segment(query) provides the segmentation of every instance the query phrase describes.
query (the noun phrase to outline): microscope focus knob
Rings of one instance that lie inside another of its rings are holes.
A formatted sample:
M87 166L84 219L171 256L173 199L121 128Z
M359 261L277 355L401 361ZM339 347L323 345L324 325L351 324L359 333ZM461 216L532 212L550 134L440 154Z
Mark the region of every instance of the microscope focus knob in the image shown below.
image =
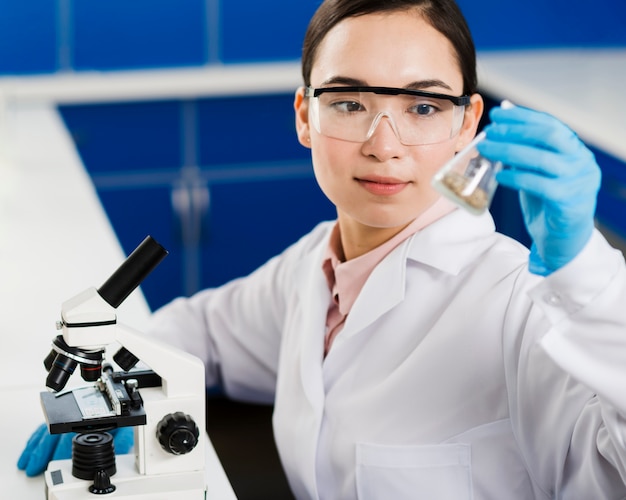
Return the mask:
M194 449L198 442L199 434L199 430L194 420L188 415L182 412L175 413L166 415L157 425L156 436L163 449L167 452L176 455L182 455L190 452Z

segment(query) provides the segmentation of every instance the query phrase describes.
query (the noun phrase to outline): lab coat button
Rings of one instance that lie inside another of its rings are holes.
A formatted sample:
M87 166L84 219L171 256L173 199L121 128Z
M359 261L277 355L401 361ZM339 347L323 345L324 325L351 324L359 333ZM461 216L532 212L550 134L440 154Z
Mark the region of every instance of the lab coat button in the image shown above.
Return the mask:
M549 292L544 296L544 300L550 305L556 306L560 304L561 302L561 297L558 293L554 292Z

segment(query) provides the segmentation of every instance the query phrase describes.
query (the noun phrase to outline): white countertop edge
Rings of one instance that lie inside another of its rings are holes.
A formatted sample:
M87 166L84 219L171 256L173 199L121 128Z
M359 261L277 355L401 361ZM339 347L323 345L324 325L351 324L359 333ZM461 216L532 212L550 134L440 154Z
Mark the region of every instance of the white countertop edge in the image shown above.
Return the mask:
M213 96L261 94L280 92L293 92L302 84L299 62L289 61L280 63L216 65L200 67L131 70L125 71L97 71L63 72L50 75L16 76L0 77L0 96L8 102L49 102L57 104L93 103L98 102L179 99Z

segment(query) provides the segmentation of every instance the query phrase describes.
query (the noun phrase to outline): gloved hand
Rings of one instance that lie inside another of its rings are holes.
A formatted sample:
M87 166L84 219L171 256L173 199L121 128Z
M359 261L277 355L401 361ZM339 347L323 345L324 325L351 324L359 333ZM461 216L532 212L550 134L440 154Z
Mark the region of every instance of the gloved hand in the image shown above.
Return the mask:
M27 476L31 477L39 474L44 471L51 460L59 460L72 458L72 440L76 433L58 434L54 435L50 434L45 424L41 424L32 435L28 441L18 461L18 468L25 471ZM133 445L134 437L133 427L124 427L107 431L114 436L114 448L116 455L129 453Z
M573 259L582 249L590 238L593 230L597 194L600 186L601 172L592 153L569 128L552 116L525 108L515 106L508 109L497 107L490 111L491 124L485 127L486 139L478 145L479 152L489 159L501 161L505 166L497 175L496 179L500 184L518 190L525 224L533 241L529 261L529 269L532 273L545 276L562 267Z

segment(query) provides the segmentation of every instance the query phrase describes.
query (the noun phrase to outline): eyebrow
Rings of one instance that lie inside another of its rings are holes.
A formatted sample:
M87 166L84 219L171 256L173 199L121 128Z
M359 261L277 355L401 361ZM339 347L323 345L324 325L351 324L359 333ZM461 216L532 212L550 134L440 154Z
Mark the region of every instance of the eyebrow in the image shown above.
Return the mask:
M421 80L412 82L402 88L410 90L421 90L434 87L446 89L452 91L452 88L447 84L441 80L437 79L428 79L426 80ZM341 76L335 76L326 80L322 83L321 87L340 84L340 85L353 86L368 86L366 81L354 78Z

